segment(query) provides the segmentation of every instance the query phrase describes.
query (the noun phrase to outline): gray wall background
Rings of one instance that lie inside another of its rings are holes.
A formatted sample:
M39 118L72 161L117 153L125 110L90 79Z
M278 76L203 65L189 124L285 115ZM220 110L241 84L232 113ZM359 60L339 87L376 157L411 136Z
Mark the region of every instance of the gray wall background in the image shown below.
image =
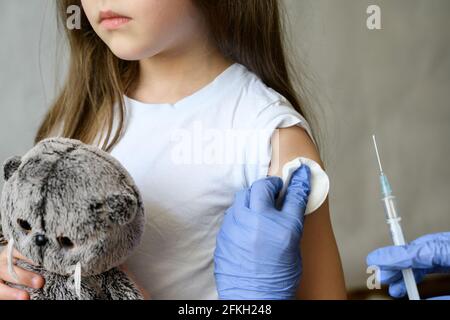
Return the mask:
M450 230L450 168L448 164L450 151L450 1L444 0L286 0L292 27L292 40L297 53L306 65L304 72L313 78L316 97L323 110L319 115L321 130L326 132L326 158L332 182L331 201L332 217L349 288L364 287L366 280L365 257L368 252L379 246L391 244L379 197L376 162L371 143L371 133L377 133L385 169L397 194L406 235L411 239L426 233ZM58 48L52 0L30 0L25 2L12 0L0 0L0 162L12 155L22 154L30 148L38 125L55 94L59 82L56 76L64 69L64 64L58 67L55 61ZM381 6L383 30L371 31L366 28L366 9L371 3Z

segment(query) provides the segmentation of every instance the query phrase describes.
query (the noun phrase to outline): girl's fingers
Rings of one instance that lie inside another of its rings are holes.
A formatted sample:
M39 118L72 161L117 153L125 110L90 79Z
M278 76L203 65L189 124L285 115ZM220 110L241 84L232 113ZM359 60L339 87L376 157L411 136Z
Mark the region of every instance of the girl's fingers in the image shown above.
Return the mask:
M0 279L1 279L7 282L17 284L36 289L42 288L45 282L43 277L30 271L25 270L17 266L14 266L14 270L17 275L18 280L14 279L14 277L9 273L6 265L2 265L0 268Z
M12 288L8 286L2 282L0 282L0 300L28 300L30 299L29 295L26 291L14 288Z
M134 276L129 270L127 265L123 264L120 267L119 265L119 269L125 273L129 278L136 286L144 298L144 300L150 300L151 298L150 294L142 287L138 284Z

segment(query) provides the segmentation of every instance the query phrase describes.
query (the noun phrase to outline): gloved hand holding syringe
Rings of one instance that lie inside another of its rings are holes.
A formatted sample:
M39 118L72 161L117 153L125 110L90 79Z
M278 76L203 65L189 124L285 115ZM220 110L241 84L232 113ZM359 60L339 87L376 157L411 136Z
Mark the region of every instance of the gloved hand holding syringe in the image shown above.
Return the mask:
M384 173L382 167L376 140L374 134L373 140L380 170L380 179L382 198L387 221L390 227L391 234L393 241L396 246L404 246L406 243L400 223L401 219L397 212L394 196L387 177ZM420 299L413 271L410 267L409 269L402 270L403 279L406 287L408 296L410 300L420 300Z

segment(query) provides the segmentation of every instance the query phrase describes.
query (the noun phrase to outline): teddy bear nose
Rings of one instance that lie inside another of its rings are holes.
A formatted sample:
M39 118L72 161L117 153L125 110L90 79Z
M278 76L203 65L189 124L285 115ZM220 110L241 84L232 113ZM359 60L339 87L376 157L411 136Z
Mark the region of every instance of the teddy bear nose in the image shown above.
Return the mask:
M35 242L37 246L44 246L47 242L47 237L46 239L45 235L44 235L39 234L35 236Z

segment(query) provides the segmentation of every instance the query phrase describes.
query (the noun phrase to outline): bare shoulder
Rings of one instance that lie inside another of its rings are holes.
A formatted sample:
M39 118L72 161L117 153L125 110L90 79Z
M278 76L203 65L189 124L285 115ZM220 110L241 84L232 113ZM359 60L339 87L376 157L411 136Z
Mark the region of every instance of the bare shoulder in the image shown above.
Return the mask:
M282 166L286 163L298 157L305 157L313 160L320 164L323 168L323 164L318 149L305 129L298 126L294 126L288 128L278 129L272 137L272 160L269 173L271 175L281 175Z

